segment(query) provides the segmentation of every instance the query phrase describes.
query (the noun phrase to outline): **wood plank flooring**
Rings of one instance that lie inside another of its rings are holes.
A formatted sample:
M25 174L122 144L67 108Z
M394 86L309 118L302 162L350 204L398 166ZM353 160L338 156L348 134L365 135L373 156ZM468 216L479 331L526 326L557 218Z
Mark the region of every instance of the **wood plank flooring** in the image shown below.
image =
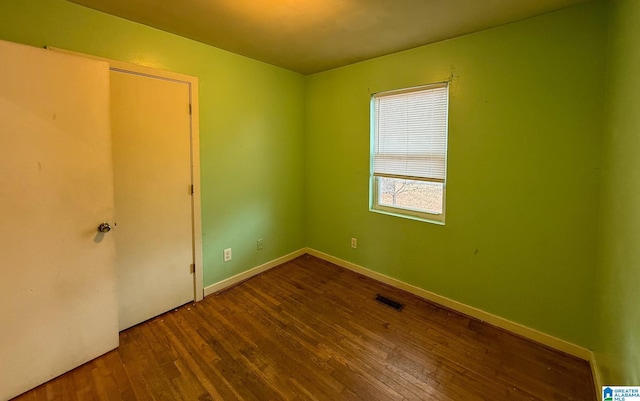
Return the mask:
M430 303L417 297L308 255L305 255L219 294L210 296L200 303L187 305L120 333L120 348L14 399L19 400L260 400L364 400L368 401L435 400L442 401L509 400L597 400L588 363ZM378 293L405 304L405 308L399 312L374 300Z

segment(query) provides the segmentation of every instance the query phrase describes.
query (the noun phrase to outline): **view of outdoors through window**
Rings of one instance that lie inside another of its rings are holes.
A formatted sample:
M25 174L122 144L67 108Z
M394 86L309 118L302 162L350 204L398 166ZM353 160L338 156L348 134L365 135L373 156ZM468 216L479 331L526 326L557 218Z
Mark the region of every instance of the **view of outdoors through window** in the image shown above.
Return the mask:
M378 192L379 196L378 203L383 206L397 207L435 214L442 214L443 210L443 184L439 183L382 177L377 177L378 183Z

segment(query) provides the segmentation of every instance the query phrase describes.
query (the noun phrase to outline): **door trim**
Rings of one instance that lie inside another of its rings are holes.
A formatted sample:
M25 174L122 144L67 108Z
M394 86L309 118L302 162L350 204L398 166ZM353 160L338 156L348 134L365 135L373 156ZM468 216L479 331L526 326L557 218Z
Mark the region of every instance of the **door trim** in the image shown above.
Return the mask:
M187 84L189 88L189 92L191 108L190 122L191 126L191 176L193 188L192 205L193 255L193 260L195 264L194 279L194 300L197 302L202 300L204 296L203 275L203 267L201 205L200 158L199 133L199 84L198 77L191 76L183 74L105 58L54 47L47 46L46 49L57 52L107 62L111 71L126 72L156 78L174 81Z

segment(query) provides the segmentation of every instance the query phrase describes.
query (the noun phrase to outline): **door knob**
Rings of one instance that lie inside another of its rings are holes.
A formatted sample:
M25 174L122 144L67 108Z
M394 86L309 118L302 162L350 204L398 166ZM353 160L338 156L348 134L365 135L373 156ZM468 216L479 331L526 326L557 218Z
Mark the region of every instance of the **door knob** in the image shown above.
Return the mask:
M111 229L111 225L107 222L102 222L98 227L98 232L103 233L108 233Z

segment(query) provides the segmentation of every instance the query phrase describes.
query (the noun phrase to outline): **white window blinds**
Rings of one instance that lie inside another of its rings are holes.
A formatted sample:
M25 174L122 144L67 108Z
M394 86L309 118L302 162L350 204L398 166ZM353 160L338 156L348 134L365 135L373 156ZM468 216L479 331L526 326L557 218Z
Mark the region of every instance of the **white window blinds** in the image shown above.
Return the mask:
M444 83L421 88L402 91L382 93L374 95L374 139L373 170L374 176L383 177L408 178L425 181L444 182L446 171L448 86Z

